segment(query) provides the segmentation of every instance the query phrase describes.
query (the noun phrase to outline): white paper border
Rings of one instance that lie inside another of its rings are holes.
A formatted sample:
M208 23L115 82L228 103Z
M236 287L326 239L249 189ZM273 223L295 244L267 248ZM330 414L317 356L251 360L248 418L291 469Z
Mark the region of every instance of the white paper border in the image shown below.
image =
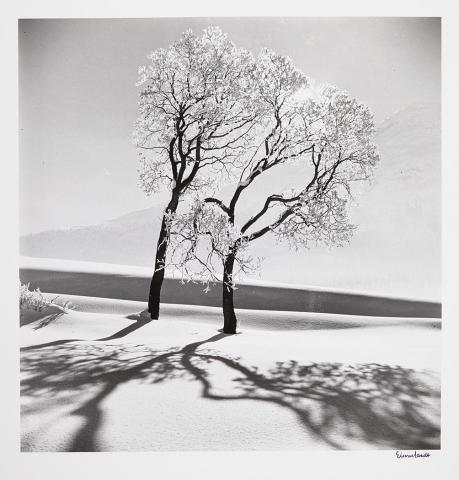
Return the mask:
M2 207L1 250L1 297L2 301L1 360L3 385L1 397L0 475L7 480L44 479L167 479L281 479L389 479L451 479L459 472L458 456L456 452L459 402L457 385L459 304L458 259L459 238L457 224L459 220L457 192L459 176L457 146L459 135L457 114L459 110L457 90L459 86L458 63L459 2L446 0L387 0L379 2L363 1L295 1L284 0L280 2L233 0L225 2L173 0L169 2L108 0L50 1L29 0L12 3L1 14L2 81L1 95L2 117L1 203ZM395 451L354 452L242 452L220 453L208 452L186 453L21 453L19 449L19 399L17 306L18 252L18 218L17 127L18 123L17 18L107 18L184 17L188 16L442 16L442 64L443 114L442 132L443 136L442 162L443 180L443 318L442 379L442 448L427 459L396 459Z

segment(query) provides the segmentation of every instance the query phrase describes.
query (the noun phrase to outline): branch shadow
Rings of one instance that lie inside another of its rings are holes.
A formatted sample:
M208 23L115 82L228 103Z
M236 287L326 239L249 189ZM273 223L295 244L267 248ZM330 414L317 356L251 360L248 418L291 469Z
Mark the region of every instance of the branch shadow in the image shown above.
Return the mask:
M137 315L130 315L125 318L137 320L135 322L109 336L93 340L91 341L107 341L122 338L137 330L151 322L151 319L146 319ZM20 348L21 353L22 352L44 348L51 346L55 346L75 342L82 341L82 339L63 339L59 340L53 341L40 344L36 344ZM53 321L60 317L64 313L60 313L55 315L45 317L44 321L40 322L34 329L35 330L46 326Z
M401 367L374 363L350 365L328 362L301 364L294 361L274 363L271 369L262 372L258 368L244 364L240 359L228 357L209 349L209 345L223 340L228 335L220 333L209 338L161 352L148 350L145 346L120 345L65 343L50 344L38 350L21 350L22 371L25 375L21 385L21 395L35 398L52 397L67 391L78 392L87 391L88 387L98 387L98 392L71 413L82 418L82 423L66 451L98 451L102 449L98 441L98 434L104 421L102 403L118 386L134 380L157 383L183 377L199 383L202 397L219 402L234 402L246 400L276 404L294 414L307 435L311 435L330 448L342 450L352 448L353 442L364 442L380 449L440 449L439 403L441 395L427 373ZM211 377L214 366L224 367L233 377L230 391L222 393L216 388L216 381Z
M64 340L57 340L44 343L40 344L36 344L20 348L20 352L25 352L33 350L38 350L42 348L44 348L66 344L80 341L80 339L66 339Z
M135 318L137 321L128 326L109 336L102 338L96 340L99 341L107 341L122 338L135 331L147 324L151 322L151 319L145 320L146 319ZM129 315L127 318L131 318Z
M45 308L40 310L34 311L20 312L20 327L27 325L31 323L38 322L33 328L35 330L45 327L56 320L60 318L64 313L64 311L60 309Z

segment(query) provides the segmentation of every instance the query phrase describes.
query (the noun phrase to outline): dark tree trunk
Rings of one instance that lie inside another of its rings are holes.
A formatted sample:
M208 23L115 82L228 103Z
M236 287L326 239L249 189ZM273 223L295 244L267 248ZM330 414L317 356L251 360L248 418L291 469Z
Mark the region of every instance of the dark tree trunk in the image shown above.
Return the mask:
M169 234L167 226L166 215L168 213L173 213L177 210L179 195L173 191L172 197L164 213L158 240L155 262L155 270L151 280L148 304L148 310L152 319L159 319L160 301L160 295L165 273L165 265L167 250L169 242Z
M232 250L226 258L224 263L223 282L223 308L224 322L223 333L236 334L237 320L234 310L234 303L233 299L234 295L234 291L232 279L235 257L235 252Z

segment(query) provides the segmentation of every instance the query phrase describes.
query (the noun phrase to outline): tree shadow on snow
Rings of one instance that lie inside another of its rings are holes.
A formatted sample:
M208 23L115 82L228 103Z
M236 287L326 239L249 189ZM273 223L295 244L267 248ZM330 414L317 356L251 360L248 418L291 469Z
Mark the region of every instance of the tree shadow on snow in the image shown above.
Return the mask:
M124 337L147 324L153 320L142 318L137 315L127 316L128 320L129 319L137 320L130 325L120 330L109 336L102 338L96 340L98 341L107 341Z
M60 306L50 305L52 306L45 307L38 310L26 310L20 312L20 327L27 325L36 321L36 325L33 327L35 331L36 330L47 326L51 323L58 319L64 314L64 310Z
M41 399L67 393L87 393L90 387L99 388L97 393L71 413L82 418L82 423L66 451L97 451L102 449L97 440L99 430L104 420L103 401L119 386L134 380L153 383L159 383L178 378L186 378L199 383L202 397L220 402L235 402L242 400L275 404L293 413L304 429L331 448L340 449L352 448L352 442L362 441L382 449L437 449L440 445L439 411L440 395L437 388L430 386L429 375L410 369L373 363L352 365L324 362L301 365L294 361L274 363L270 370L262 372L256 367L246 365L238 359L222 355L208 348L212 343L223 340L227 335L220 333L205 340L192 343L183 347L161 352L149 351L146 346L67 343L51 343L38 349L22 349L21 358L24 379L21 383L21 396ZM218 378L213 378L212 370L216 365L232 375L231 389L224 393L217 389Z

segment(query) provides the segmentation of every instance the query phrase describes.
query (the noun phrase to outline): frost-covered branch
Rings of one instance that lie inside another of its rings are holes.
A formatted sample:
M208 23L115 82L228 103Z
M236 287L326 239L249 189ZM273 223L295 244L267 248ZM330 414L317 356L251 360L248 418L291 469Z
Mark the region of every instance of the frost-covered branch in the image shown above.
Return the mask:
M177 221L182 232L187 231L187 238L193 242L176 246L178 252L182 247L187 253L186 261L205 263L212 260L201 273L210 268L213 280L216 276L215 263L221 269L230 256L242 271L249 271L253 260L247 253L250 243L267 234L272 234L296 249L321 243L340 246L348 243L356 227L350 223L347 212L352 182L369 179L378 160L376 149L371 140L374 128L372 116L368 108L351 98L348 94L328 85L316 87L310 86L306 77L295 76L290 84L286 78L277 78L279 72L267 67L273 59L273 53L264 53L259 60L258 71L261 81L258 86L258 98L263 114L257 120L258 146L243 157L245 164L241 165L239 180L227 205L218 195L198 200L189 214ZM249 188L262 175L270 169L280 169L285 163L294 164L299 162L306 167L309 177L303 177L297 187L287 192L271 193L264 200L260 208L250 218L240 222L235 213L243 191ZM194 270L187 267L187 275ZM286 68L290 75L295 70ZM183 240L183 234L178 239L178 244ZM275 208L276 215L269 214ZM236 275L232 271L230 279Z
M139 179L142 187L148 195L173 181L177 192L207 188L217 184L219 171L231 175L238 167L239 155L251 147L258 110L251 101L253 97L255 63L250 53L235 46L220 29L212 27L205 30L203 36L197 36L190 31L185 32L180 39L165 49L158 49L149 55L150 64L140 67L138 86L142 88L139 97L139 115L136 125L134 138L140 157Z

